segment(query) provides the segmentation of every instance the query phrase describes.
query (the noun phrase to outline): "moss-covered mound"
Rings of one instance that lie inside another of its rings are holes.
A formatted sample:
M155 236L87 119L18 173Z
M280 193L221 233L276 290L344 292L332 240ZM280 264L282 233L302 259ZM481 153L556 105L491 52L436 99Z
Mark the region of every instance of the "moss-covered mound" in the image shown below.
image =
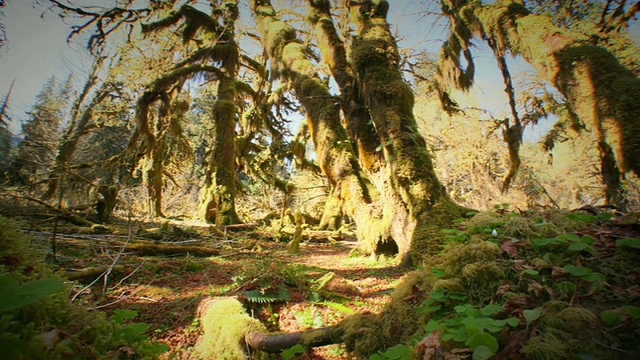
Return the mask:
M122 325L123 316L107 319L103 313L90 311L79 305L72 304L68 299L69 287L62 278L55 274L51 266L43 261L43 256L30 247L31 239L23 234L17 225L12 221L0 216L0 345L2 357L8 359L113 359L122 356L133 356L137 358L154 358L158 354L166 350L166 346L150 342L148 337L133 328Z
M408 275L396 290L389 305L378 315L357 315L344 322L345 343L360 358L384 359L391 358L457 358L464 355L477 359L497 358L510 359L619 359L640 358L640 289L637 280L640 275L640 231L637 220L625 223L609 214L593 215L581 212L561 212L550 214L515 213L500 209L494 212L479 213L455 229L442 230L448 240L440 252L423 263L423 268Z
M266 327L258 320L249 316L245 310L244 306L237 300L233 298L219 300L210 302L203 311L202 322L203 334L195 347L195 353L198 358L209 359L232 360L248 358L250 355L252 359L266 359L268 354L259 352L248 354L248 348L244 340L246 335L252 332L267 332Z

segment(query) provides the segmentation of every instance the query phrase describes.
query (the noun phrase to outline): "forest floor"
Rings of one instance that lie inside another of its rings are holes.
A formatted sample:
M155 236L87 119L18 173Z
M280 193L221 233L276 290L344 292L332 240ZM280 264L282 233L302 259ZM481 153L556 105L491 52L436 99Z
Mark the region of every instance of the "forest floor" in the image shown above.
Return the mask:
M218 249L221 254L205 257L186 254L143 256L122 244L128 240L138 243L139 236L127 236L126 223L111 226L121 227L120 235L78 234L75 228L58 227L56 238L56 261L64 271L97 268L100 273L113 267L107 276L94 275L81 279L74 288L73 301L104 312L109 316L117 309L133 310L136 315L131 322L148 324L147 334L154 340L166 343L170 349L170 358L185 359L189 357L201 331L197 309L200 302L207 297L236 297L244 304L250 314L259 319L273 332L292 332L336 324L351 314L366 312L378 312L388 301L391 292L406 270L398 268L391 257L374 260L357 252L355 238L346 236L319 238L302 242L299 253L289 253L287 243L257 229L242 229L212 232L208 225L173 221L171 226L144 232L161 234L152 244L196 245L200 247ZM342 345L331 345L310 350L296 359L350 359ZM34 238L45 248L50 246L52 233L33 231Z
M210 299L237 298L251 315L260 320L270 332L293 332L334 325L353 314L380 313L390 302L390 296L408 270L397 267L396 259L381 257L375 260L361 254L350 231L334 232L304 231L299 251L292 254L288 248L292 230L249 224L225 227L216 227L193 221L166 220L145 223L117 218L107 226L82 227L65 223L51 224L52 216L21 217L18 222L30 236L31 242L62 275L73 280L69 299L82 307L103 312L111 318L144 331L144 336L168 346L164 359L189 359L202 332L201 304L211 304ZM640 329L640 214L617 215L604 212L597 214L581 211L558 211L540 214L512 212L499 209L480 213L450 229L442 229L446 242L441 253L430 258L431 271L424 281L458 281L478 298L490 301L473 303L466 293L446 293L455 301L437 297L439 289L414 295L439 304L429 323L453 324L446 331L452 332L468 321L490 321L497 335L489 335L498 359L548 358L537 349L554 352L564 343L554 338L542 348L535 345L548 339L540 335L547 331L561 334L568 352L595 344L585 350L596 355L587 358L638 358ZM310 349L294 359L353 359L352 355L340 344ZM393 297L415 301L420 308L422 299L414 299L413 286L410 297ZM471 350L462 338L460 350L468 355ZM480 276L494 270L496 277ZM407 324L394 316L394 324ZM484 286L483 279L490 279L490 286ZM495 308L494 299L503 306Z

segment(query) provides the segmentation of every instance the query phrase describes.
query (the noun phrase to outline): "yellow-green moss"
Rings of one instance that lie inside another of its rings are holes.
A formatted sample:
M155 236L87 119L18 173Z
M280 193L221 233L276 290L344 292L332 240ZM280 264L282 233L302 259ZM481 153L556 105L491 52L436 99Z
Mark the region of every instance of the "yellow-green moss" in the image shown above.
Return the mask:
M194 349L196 356L203 359L237 360L247 358L247 348L245 342L245 336L254 331L263 332L267 332L266 328L260 321L249 316L246 312L242 304L236 299L223 299L213 303L206 309L201 321L203 332ZM266 358L266 354L262 353L253 353L254 359L261 359Z

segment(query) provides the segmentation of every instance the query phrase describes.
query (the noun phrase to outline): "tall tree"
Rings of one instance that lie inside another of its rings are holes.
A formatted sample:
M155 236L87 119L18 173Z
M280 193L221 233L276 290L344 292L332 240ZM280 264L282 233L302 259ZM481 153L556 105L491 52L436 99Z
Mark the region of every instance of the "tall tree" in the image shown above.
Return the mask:
M304 46L297 39L295 30L276 17L276 13L269 1L252 1L251 5L257 20L263 43L281 79L288 82L306 111L310 129L321 167L333 188L333 194L343 204L346 211L355 221L359 238L374 252L399 252L407 261L412 250L423 251L438 242L438 226L460 215L462 210L452 202L435 176L424 139L418 134L413 112L413 93L401 77L397 47L386 22L388 3L365 1L351 6L351 15L359 34L353 41L349 66L358 83L354 84L364 98L355 100L345 112L349 112L355 106L369 108L373 125L368 127L368 131L375 131L375 136L366 133L366 127L356 124L360 145L357 149L371 149L372 143L363 143L363 139L372 139L382 154L377 166L371 162L371 157L363 152L360 157L369 169L369 174L364 172L345 129L341 124L337 104L320 78ZM319 29L319 36L328 48L324 50L325 55L334 65L333 70L337 75L340 64L333 57L341 44L324 29ZM312 17L318 26L317 16L327 20L327 3L312 3L318 13ZM348 75L340 81L344 88L348 81Z
M60 85L54 76L48 79L41 90L36 96L36 102L29 114L29 120L22 127L23 138L18 147L18 151L12 167L17 177L17 183L26 184L41 180L47 169L52 165L55 155L56 147L59 139L61 124L70 92L69 83Z
M235 23L239 14L236 1L226 1L223 6L223 28L220 34L210 46L215 47L220 54L220 61L223 72L218 80L217 98L212 107L213 133L213 146L205 175L205 179L202 209L204 220L220 225L234 224L240 222L235 207L236 185L237 181L236 160L236 124L237 110L236 106L238 89L237 88L237 75L240 55L238 45L235 39Z

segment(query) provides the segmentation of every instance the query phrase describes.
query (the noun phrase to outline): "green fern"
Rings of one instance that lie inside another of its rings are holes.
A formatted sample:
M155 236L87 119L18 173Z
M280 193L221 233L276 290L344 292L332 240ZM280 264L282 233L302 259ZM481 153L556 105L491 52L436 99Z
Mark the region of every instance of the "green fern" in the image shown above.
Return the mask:
M340 303L331 301L325 301L321 302L321 304L327 307L331 308L340 312L349 315L354 314L357 312L356 311Z
M290 301L291 297L288 291L284 285L279 284L276 290L270 289L261 289L249 290L242 293L247 299L248 301L258 303L269 303L279 301Z

